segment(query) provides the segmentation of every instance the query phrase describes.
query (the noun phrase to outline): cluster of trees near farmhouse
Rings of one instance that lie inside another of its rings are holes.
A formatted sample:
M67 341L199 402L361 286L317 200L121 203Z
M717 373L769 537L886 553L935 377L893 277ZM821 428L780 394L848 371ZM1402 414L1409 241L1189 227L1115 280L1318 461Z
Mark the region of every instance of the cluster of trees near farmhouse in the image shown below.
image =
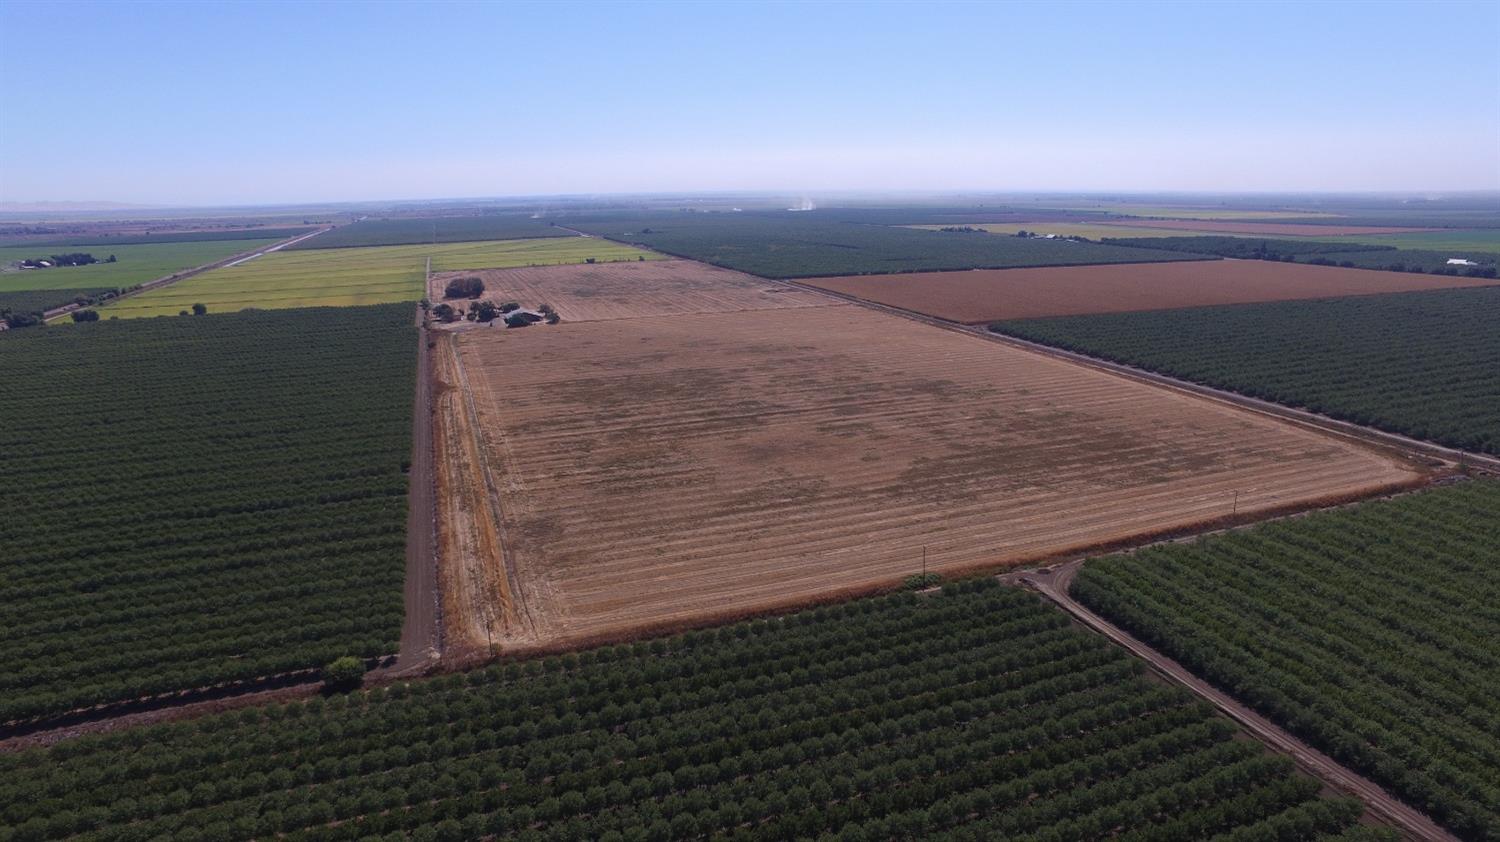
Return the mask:
M1080 838L1112 834L1167 840L1295 838L1386 839L1388 834L1357 828L1358 803L1318 797L1319 785L1252 742L1233 739L1234 727L1185 691L1147 679L1141 665L1035 598L990 580L959 585L927 597L906 593L656 640L502 665L461 675L130 730L38 751L0 755L0 803L17 839L46 840L108 828L109 839L425 839L647 840L690 839Z
M462 307L456 308L446 301L433 305L424 298L421 306L441 322L450 323L465 319L486 324L502 317L507 327L523 327L539 321L554 325L561 320L551 304L540 304L535 313L522 311L520 303L514 302L499 303L487 300L475 300L466 311ZM469 276L452 279L445 286L444 299L478 299L484 292L485 287L482 278Z
M83 308L107 302L119 296L139 289L141 284L121 289L68 289L34 290L0 293L0 319L10 328L34 327L44 324L44 312L72 304ZM88 321L97 320L97 315L89 311L74 310L73 321ZM80 317L79 312L89 313Z
M1073 588L1078 599L1350 767L1373 779L1468 840L1500 839L1500 731L1500 674L1495 651L1500 625L1500 481L1474 481L1447 488L1281 522L1188 545L1174 545L1094 561L1085 566Z
M23 259L20 263L20 267L28 269L36 269L58 267L70 267L83 266L101 262L108 263L118 262L116 256L111 254L102 262L89 253L66 253L64 254L55 254L42 258Z
M404 535L412 403L390 397L413 391L416 345L409 304L356 308L287 310L248 312L199 318L105 321L86 329L22 331L0 337L8 377L0 396L8 415L0 430L0 546L5 546L6 574L0 581L0 664L0 722L53 715L78 707L322 666L342 655L373 657L395 653L403 612Z

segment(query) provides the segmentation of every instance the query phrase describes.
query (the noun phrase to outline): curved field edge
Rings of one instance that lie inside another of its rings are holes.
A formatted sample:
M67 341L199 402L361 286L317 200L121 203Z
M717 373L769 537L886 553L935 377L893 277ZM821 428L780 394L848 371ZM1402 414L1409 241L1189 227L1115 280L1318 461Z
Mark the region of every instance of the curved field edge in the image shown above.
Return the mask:
M1472 482L1265 525L1249 530L1092 561L1084 566L1071 590L1076 599L1328 754L1379 783L1466 839L1492 839L1500 832L1500 784L1492 774L1500 765L1500 661L1493 647L1500 628L1500 481Z
M1326 300L1281 302L993 322L989 330L1323 414L1338 419L1474 452L1500 454L1500 330L1500 287L1397 293Z
M402 619L403 549L412 407L406 398L414 386L416 342L412 305L336 310L299 310L92 324L0 333L9 378L1 391L0 449L8 455L0 466L0 544L6 547L0 609L0 721L50 716L79 708L317 667L345 653L371 658L394 653Z
M1160 684L1132 659L1030 595L985 579L924 596L906 593L655 640L491 667L470 673L142 728L0 757L0 800L6 821L27 839L102 838L124 831L129 838L360 838L418 833L445 838L815 838L865 839L945 834L958 839L1132 833L1163 839L1229 838L1390 839L1388 833L1360 827L1357 801L1319 798L1319 785L1255 743L1234 738L1235 728L1180 688Z

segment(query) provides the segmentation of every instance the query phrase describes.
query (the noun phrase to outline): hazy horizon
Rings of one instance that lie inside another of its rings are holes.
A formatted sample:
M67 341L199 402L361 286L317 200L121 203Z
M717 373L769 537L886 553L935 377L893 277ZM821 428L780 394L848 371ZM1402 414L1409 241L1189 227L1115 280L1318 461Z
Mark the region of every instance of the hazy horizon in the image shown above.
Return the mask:
M1500 5L1488 3L1043 5L887 4L864 5L324 4L284 7L259 4L186 5L11 2L0 6L0 72L11 84L0 128L0 203L105 202L173 208L569 195L753 193L1467 193L1500 189L1500 53L1472 48L1500 37Z

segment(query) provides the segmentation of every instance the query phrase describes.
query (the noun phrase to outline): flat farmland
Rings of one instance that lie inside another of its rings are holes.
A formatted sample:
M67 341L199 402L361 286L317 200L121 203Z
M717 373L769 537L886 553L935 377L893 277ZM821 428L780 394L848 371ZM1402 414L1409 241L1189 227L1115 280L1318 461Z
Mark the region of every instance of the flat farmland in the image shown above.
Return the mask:
M1109 226L1141 227L1220 234L1244 234L1256 236L1301 236L1318 237L1387 234L1425 231L1430 229L1406 227L1355 225L1281 223L1248 221L1131 219L1115 223L1102 221L1098 224Z
M1156 217L1168 219L1196 220L1325 219L1337 219L1339 214L1317 212L1285 210L1253 210L1135 205L1110 203L1087 206L1074 206L1063 209L1096 213L1101 211L1122 216L1137 217Z
M549 302L566 321L581 321L830 305L832 298L694 261L661 260L433 273L427 296L434 302L441 301L447 281L458 277L479 276L485 283L484 299L500 302L512 301L529 308Z
M468 467L468 492L440 483L440 497L462 498L463 516L439 530L459 538L444 545L450 642L519 648L575 643L762 611L889 585L923 568L948 573L1006 565L1203 524L1227 517L1309 505L1422 481L1419 470L1381 454L1233 408L848 304L824 307L564 323L546 329L461 332L443 343L439 396L470 403L472 431L439 422L440 451L471 456L439 463ZM483 558L483 547L503 547L503 556Z
M1329 237L1328 241L1356 244L1390 246L1400 248L1458 252L1481 252L1500 253L1500 229L1466 230L1445 229L1441 231L1429 231L1399 234Z
M366 219L342 226L326 234L298 243L290 248L299 250L312 249L526 239L558 237L577 237L575 233L551 226L545 221L531 218L530 214L499 214L492 215L457 217L418 217Z
M994 320L1141 311L1493 285L1494 280L1247 260L1222 260L1167 263L922 273L887 276L858 276L807 280L808 285L961 323L980 323Z
M17 261L68 252L90 253L102 262L113 254L117 262L36 270L0 272L0 292L48 289L112 289L130 286L159 278L172 273L215 262L235 254L274 244L277 239L231 239L233 240L134 244L43 246L0 246L0 267Z
M211 312L230 312L248 308L275 309L320 306L353 306L416 300L422 297L428 258L434 271L474 268L581 263L590 258L605 261L656 257L627 246L592 238L570 237L527 240L277 251L236 265L210 271L173 285L124 300L105 308L106 315L126 317L174 315L198 302L206 304Z
M952 225L920 225L902 226L926 230L940 230L945 227L959 226L977 228L990 233L1002 235L1013 235L1022 230L1039 234L1054 234L1060 237L1082 237L1093 240L1128 237L1141 238L1166 238L1179 236L1180 232L1167 229L1144 227L1130 227L1125 224L1076 222L1008 222L1004 223L956 223Z

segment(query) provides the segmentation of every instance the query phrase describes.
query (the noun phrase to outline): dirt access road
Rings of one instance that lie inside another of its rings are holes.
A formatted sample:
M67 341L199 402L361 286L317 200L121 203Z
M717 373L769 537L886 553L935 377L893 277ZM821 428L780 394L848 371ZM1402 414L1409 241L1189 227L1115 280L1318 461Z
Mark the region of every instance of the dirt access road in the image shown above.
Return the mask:
M1074 600L1069 593L1070 585L1085 560L1080 559L1051 567L1013 572L999 577L1005 583L1032 588L1087 626L1146 662L1158 673L1199 695L1238 723L1254 736L1277 751L1289 755L1299 767L1341 791L1351 794L1363 801L1373 815L1419 840L1458 840L1425 815L1392 796L1377 784L1345 767L1323 753L1303 742L1243 704L1199 678L1176 661L1162 654Z
M436 485L434 462L432 365L429 344L433 338L421 324L424 314L417 308L418 359L413 411L413 436L409 483L405 581L404 596L405 613L398 660L390 671L395 676L424 671L436 664L442 649L439 591L437 575L436 512Z

